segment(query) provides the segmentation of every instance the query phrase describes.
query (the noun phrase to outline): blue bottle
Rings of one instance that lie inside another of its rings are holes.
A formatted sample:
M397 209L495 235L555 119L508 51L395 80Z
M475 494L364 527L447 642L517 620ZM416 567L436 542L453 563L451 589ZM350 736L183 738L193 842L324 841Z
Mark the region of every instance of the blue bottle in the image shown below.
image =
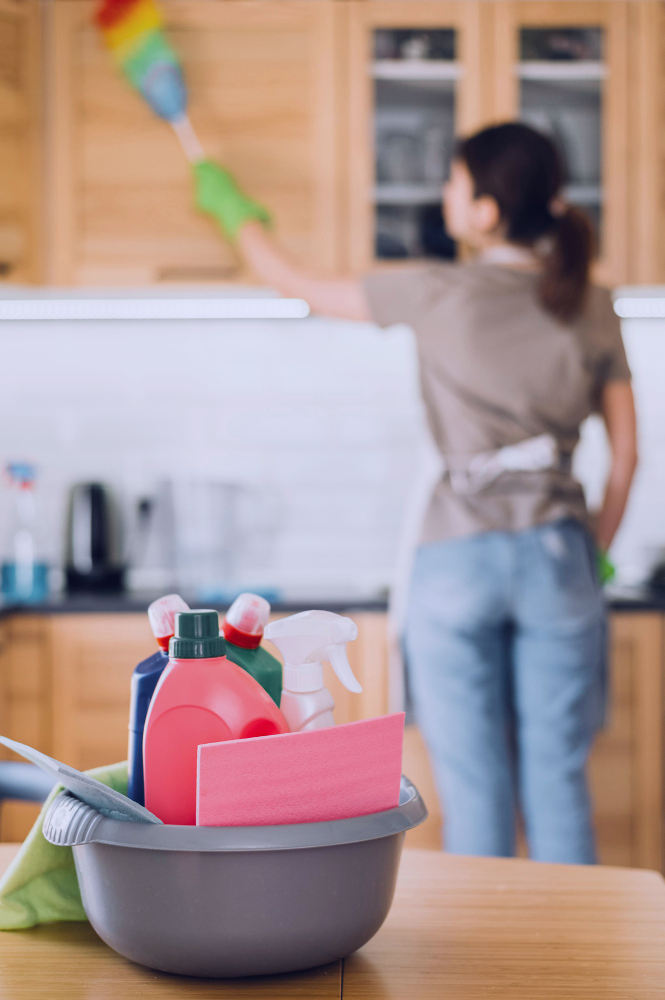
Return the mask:
M10 518L10 531L7 543L5 557L0 568L0 591L7 602L34 604L44 601L48 595L48 565L41 557L41 533L35 494L36 470L32 464L24 462L9 462L5 468L6 480L12 491L15 501L13 514Z
M128 798L144 806L143 734L146 718L152 697L162 673L169 661L168 653L160 649L137 665L131 678L131 695L128 752Z
M189 610L188 605L177 595L168 595L152 603L148 610L150 624L160 649L137 665L132 674L129 723L128 760L128 798L144 806L143 736L146 718L152 698L162 673L169 661L168 649L169 641L175 630L175 613Z

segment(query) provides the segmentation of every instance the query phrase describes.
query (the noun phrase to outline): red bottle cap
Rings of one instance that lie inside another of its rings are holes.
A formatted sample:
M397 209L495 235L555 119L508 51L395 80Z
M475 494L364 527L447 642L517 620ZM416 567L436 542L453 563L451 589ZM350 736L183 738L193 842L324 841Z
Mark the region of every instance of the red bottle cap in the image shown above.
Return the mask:
M189 611L189 607L179 595L172 594L161 598L151 604L148 609L148 615L151 627L160 648L168 652L170 640L175 633L175 613Z
M249 593L243 593L233 602L226 615L222 628L224 636L229 642L237 646L250 649L257 648L260 644L264 629L270 614L270 605L265 599L257 595Z

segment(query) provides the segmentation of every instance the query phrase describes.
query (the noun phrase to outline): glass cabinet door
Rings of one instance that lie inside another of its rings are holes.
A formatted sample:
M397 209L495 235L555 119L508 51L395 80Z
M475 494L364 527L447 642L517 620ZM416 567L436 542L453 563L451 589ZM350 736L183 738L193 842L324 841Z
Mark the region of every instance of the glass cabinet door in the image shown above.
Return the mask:
M441 210L441 190L448 173L455 140L455 90L460 71L456 56L456 32L451 28L375 28L373 32L373 59L371 69L373 85L374 180L372 199L375 258L380 260L429 257L454 258L455 245L445 232Z
M650 111L631 116L631 105L643 104L644 84L640 83L646 72L629 72L637 64L638 50L651 51L644 29L649 22L643 3L604 0L499 0L495 7L493 54L493 82L490 115L496 121L520 118L551 136L561 151L568 173L566 194L569 201L587 212L596 228L597 258L594 268L595 280L613 285L629 279L632 234L643 225L643 214L631 218L631 205L636 193L630 177L635 164L630 139L653 122ZM651 186L645 197L650 197L655 187Z
M479 5L473 2L450 0L351 0L339 5L347 19L349 45L348 132L348 264L358 274L377 264L412 259L453 259L457 248L444 229L441 209L442 187L448 175L456 135L478 126L481 115L482 88L480 67L482 56Z
M519 32L519 113L522 120L548 135L559 148L566 167L567 179L566 196L569 202L580 207L590 216L597 234L599 249L602 245L603 231L602 221L604 200L602 142L604 91L607 68L604 58L604 29L600 26L562 27L522 27Z

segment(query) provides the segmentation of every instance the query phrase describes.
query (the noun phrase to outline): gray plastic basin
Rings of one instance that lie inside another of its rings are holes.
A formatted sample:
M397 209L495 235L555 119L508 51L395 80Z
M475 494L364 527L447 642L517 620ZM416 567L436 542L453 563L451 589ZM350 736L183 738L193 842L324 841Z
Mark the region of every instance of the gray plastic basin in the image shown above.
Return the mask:
M209 828L112 821L64 791L54 801L44 822L44 834L51 843L72 845L84 908L94 929L111 948L132 961L165 972L204 977L235 977L281 973L312 967L346 957L367 942L381 928L391 906L405 832L421 823L428 814L416 787L403 776L398 808L366 816L329 822L277 826Z

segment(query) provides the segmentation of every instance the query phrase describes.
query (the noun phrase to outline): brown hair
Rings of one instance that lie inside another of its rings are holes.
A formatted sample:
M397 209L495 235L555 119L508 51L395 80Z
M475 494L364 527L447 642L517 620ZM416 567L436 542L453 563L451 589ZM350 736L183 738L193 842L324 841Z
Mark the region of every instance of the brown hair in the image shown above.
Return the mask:
M547 311L563 322L571 322L582 311L589 283L589 271L594 248L594 238L589 220L583 212L561 201L561 190L565 180L563 162L553 142L540 132L520 123L507 123L487 128L461 141L457 148L456 157L465 164L473 180L475 197L488 196L496 200L509 242L536 249L543 266L539 290L539 301Z

